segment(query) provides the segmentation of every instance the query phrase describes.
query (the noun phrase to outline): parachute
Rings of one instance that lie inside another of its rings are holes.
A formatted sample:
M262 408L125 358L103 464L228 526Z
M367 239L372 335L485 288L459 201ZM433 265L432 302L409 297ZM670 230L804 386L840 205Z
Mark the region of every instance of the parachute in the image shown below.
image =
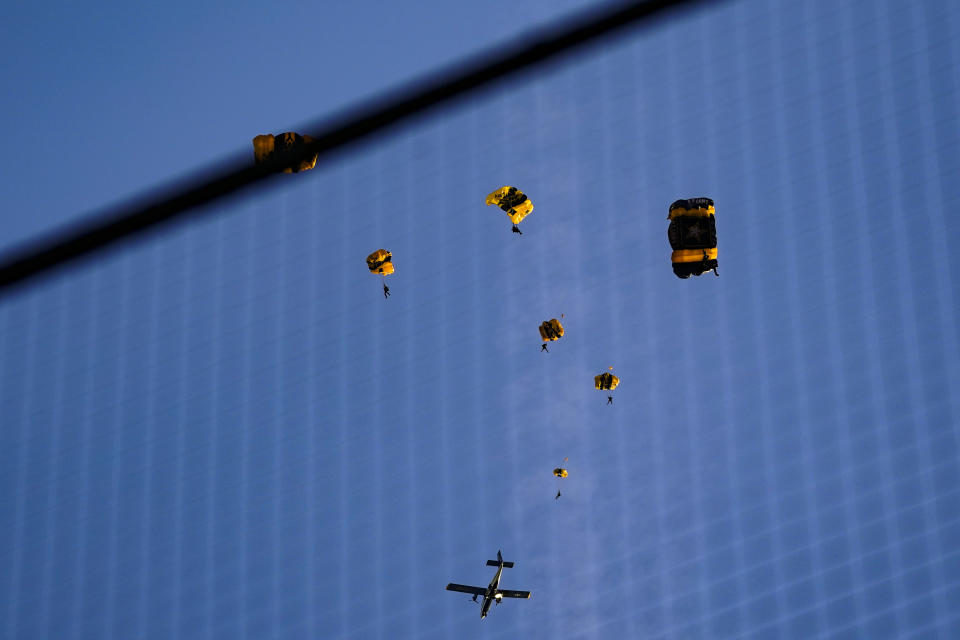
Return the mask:
M668 229L668 239L673 250L671 258L674 272L680 279L686 279L693 275L698 276L712 269L718 277L717 242L714 201L708 197L680 199L670 205L668 218L670 222Z
M365 259L370 273L384 276L394 274L395 270L392 260L392 255L390 251L383 249L379 249L372 253Z
M282 171L286 173L293 173L313 169L316 165L318 154L313 154L312 157L302 158L297 157L303 150L306 144L313 142L312 138L292 132L286 132L276 136L268 134L256 136L253 140L255 159L256 164L261 164L268 161L289 156L291 160Z
M539 327L540 336L544 342L559 340L564 334L564 329L560 321L555 318L543 322Z
M533 204L526 195L515 187L509 186L505 186L489 194L486 198L486 205L496 205L507 214L514 225L518 224L533 211Z
M607 371L594 377L595 385L595 389L600 390L615 390L620 381L618 377L608 372Z

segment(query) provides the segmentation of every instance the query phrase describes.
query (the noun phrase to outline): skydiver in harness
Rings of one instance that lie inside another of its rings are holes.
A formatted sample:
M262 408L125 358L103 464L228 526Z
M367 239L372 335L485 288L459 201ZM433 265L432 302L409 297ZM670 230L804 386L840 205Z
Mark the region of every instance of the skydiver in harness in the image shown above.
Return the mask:
M541 347L541 352L543 352L545 351L549 353L548 349L547 348L547 344L548 343L544 342Z
M384 295L385 299L389 297L390 295L390 290L388 286L387 286L384 281L383 285Z
M512 227L512 232L518 234L522 235L522 232L516 224L515 223Z
M612 395L608 395L608 401L607 403L608 405L612 405L613 401L613 397Z

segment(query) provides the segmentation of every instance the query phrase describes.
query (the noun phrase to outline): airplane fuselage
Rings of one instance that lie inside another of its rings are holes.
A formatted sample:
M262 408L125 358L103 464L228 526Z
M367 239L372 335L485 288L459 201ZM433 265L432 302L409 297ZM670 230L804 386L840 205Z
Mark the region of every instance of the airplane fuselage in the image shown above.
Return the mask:
M503 569L502 563L487 588L482 605L481 612L481 619L486 617L492 604L496 599L496 593L498 589Z

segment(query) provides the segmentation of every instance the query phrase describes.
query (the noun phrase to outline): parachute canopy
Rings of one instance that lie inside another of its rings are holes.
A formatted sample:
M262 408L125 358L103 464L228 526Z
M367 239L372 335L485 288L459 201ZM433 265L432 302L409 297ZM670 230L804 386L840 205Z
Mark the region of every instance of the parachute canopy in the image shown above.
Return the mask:
M560 321L555 318L543 322L539 327L540 334L543 341L555 341L560 339L564 334L564 329Z
M313 169L316 165L318 154L314 154L310 157L304 158L298 158L298 154L302 153L306 144L312 142L312 138L292 132L286 132L276 136L268 134L256 136L253 140L256 165L275 159L291 158L283 170L285 174Z
M620 381L618 377L608 372L606 372L599 375L595 376L595 389L600 390L612 390L616 388Z
M668 218L670 222L668 229L668 239L673 250L671 258L674 272L680 279L686 279L693 275L698 276L710 270L718 276L717 241L714 200L702 196L701 198L681 199L670 205Z
M532 203L526 195L515 187L509 186L505 186L489 194L486 198L486 205L496 205L508 215L514 225L518 224L528 215L532 212L533 208Z
M558 467L553 470L554 475L560 478L564 478L568 477L568 472L565 468Z
M394 273L395 270L392 261L392 255L390 251L383 249L379 249L367 256L366 261L368 268L371 273L385 276Z

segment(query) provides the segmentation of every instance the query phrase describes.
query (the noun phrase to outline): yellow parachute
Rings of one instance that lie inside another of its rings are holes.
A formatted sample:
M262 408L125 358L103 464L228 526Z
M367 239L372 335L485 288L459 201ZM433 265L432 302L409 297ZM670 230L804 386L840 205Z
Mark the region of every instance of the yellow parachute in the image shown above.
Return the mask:
M507 214L514 225L518 224L533 211L533 205L529 198L515 187L511 186L505 186L487 195L485 203L488 205L496 205Z
M595 385L595 389L600 390L615 390L620 381L618 377L608 372L607 371L594 377Z
M301 153L306 144L313 142L312 138L292 132L286 132L276 136L269 134L255 136L253 140L255 159L256 164L261 164L269 160L291 156L295 158L282 170L285 174L313 169L316 165L318 154L313 154L310 158L296 159L297 155Z
M555 341L560 339L564 334L564 329L560 321L554 318L547 321L545 321L539 326L539 330L541 337L544 342L549 341Z
M392 260L392 255L390 251L383 249L379 249L372 253L365 259L370 273L384 276L394 274L395 270Z
M686 279L692 275L697 276L711 270L718 276L717 245L717 238L714 200L701 196L700 198L680 199L670 205L668 217L670 221L668 229L668 239L673 249L671 259L674 272L680 279Z

